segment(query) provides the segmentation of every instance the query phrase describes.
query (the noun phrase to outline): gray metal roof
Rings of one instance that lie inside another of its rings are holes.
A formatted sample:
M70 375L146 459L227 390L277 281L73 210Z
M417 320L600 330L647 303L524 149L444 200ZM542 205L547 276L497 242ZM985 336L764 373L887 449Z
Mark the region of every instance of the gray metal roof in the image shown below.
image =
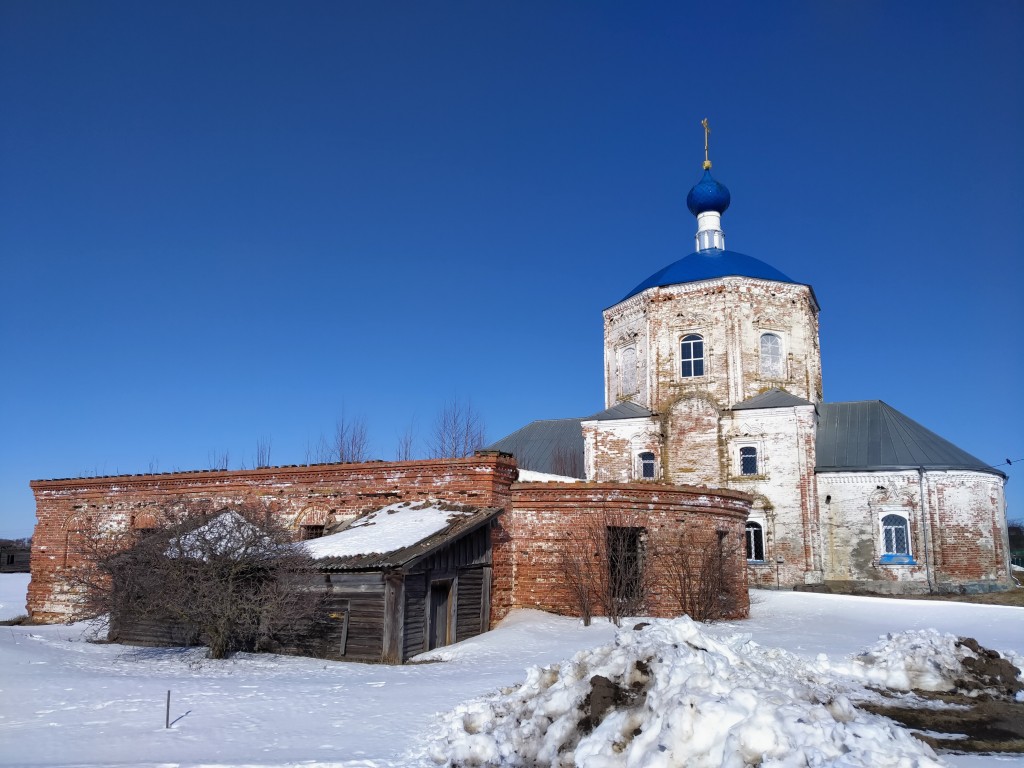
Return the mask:
M630 401L623 401L609 408L588 417L583 420L613 420L648 417L652 416L653 412L644 407Z
M816 440L816 472L910 469L961 469L991 473L1005 478L1005 474L959 448L883 402L874 400L857 402L823 403L818 405L819 419Z
M781 389L776 388L755 396L732 406L732 410L762 409L814 405L810 401L800 398Z
M409 546L383 553L370 553L346 556L328 556L315 559L316 567L321 570L333 571L370 570L392 569L405 567L485 524L502 512L501 508L494 507L482 508L472 508L461 505L451 505L453 509L459 508L463 514L455 518L443 529Z
M581 478L585 477L583 457L584 449L580 418L535 421L489 446L484 450L495 450L513 454L520 468L540 472Z

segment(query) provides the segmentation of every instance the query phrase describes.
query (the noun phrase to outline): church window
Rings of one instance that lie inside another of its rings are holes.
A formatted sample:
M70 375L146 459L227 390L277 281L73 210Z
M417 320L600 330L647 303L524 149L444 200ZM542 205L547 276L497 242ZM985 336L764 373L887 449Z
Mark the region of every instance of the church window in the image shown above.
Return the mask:
M757 448L752 446L740 447L740 474L746 476L759 474Z
M784 378L784 369L781 338L777 335L772 333L764 333L760 339L760 362L761 376L767 378Z
M888 514L881 519L882 533L882 551L884 556L902 555L910 556L909 541L909 526L907 518L898 514Z
M640 477L643 479L654 479L656 475L656 458L654 452L643 452L638 455L640 470Z
M746 541L746 559L749 561L764 561L765 557L764 542L764 534L762 525L757 522L749 521L746 525L745 537Z
M704 338L698 334L687 334L681 341L681 378L699 377L704 375Z
M635 347L630 346L622 350L620 356L620 395L625 396L635 394L637 387L637 359Z

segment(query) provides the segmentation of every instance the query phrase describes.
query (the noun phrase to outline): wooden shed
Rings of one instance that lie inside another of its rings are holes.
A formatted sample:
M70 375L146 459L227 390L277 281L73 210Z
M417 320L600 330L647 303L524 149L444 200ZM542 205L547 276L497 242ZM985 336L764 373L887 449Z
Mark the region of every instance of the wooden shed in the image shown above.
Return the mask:
M478 508L438 501L397 503L361 517L339 533L305 542L324 576L325 618L295 639L295 646L281 649L324 658L399 664L422 652L475 636L489 629L491 582L491 523L503 511L499 508Z

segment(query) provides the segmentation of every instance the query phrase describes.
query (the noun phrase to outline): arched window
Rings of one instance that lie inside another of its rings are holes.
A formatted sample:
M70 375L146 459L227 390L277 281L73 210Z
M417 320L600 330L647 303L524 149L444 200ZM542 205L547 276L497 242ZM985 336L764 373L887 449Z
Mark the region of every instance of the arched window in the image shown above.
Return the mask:
M909 544L909 527L907 518L897 514L888 514L881 519L882 531L882 555L910 555Z
M756 522L751 521L746 523L746 557L748 561L764 561L764 537L762 525Z
M760 362L761 376L767 378L784 378L784 370L781 338L777 335L772 333L764 333L760 338Z
M704 375L704 338L698 334L687 334L681 341L681 378L690 378Z
M620 355L620 395L625 396L635 394L637 387L637 368L636 363L637 359L635 346L623 349Z
M757 448L752 446L745 446L740 448L740 471L741 475L759 475L759 470L758 463Z
M643 479L655 479L656 473L656 460L654 452L641 452L638 457L639 461L640 477Z

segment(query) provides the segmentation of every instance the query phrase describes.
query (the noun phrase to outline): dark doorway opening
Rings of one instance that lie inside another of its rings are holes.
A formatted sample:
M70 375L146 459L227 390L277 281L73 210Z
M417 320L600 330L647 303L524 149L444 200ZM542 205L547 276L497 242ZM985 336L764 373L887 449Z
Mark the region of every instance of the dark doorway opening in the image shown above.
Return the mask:
M449 644L450 640L450 625L452 581L444 581L442 582L432 582L430 588L429 617L429 627L428 648L432 649Z

